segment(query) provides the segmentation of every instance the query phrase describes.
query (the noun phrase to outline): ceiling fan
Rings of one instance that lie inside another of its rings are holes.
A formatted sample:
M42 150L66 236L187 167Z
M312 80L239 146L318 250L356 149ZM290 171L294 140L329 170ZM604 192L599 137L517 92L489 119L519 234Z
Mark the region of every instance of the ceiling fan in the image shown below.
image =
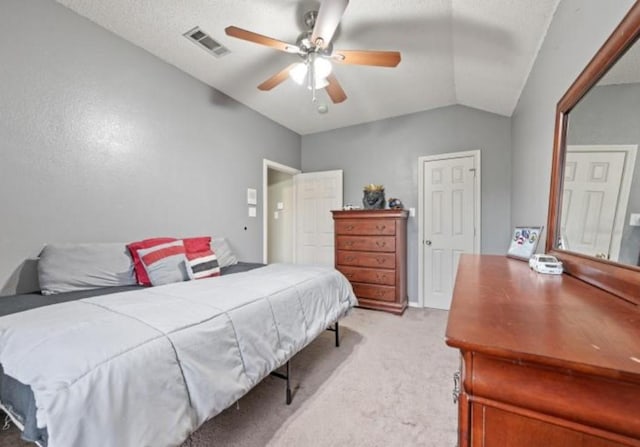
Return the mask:
M394 67L398 65L401 59L401 53L394 51L338 50L334 50L332 40L349 0L324 0L321 4L319 11L310 11L305 14L304 21L308 29L299 35L294 45L286 42L236 27L231 25L225 29L226 35L274 48L288 53L297 54L302 58L302 62L291 64L259 85L258 89L265 91L271 90L290 77L297 83L301 85L305 83L312 91L312 99L316 101L316 90L325 88L333 103L342 103L347 97L336 77L331 71L331 60L336 63L388 67Z

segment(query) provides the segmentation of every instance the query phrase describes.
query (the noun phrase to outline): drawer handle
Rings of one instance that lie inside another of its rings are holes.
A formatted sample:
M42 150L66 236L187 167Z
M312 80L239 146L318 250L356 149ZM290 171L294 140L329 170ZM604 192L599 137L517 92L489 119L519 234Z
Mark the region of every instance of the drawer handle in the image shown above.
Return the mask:
M351 247L353 246L354 242L355 241L346 241L345 244L346 246Z
M379 231L383 231L386 227L386 225L376 225L376 229Z
M382 248L386 246L386 242L384 241L376 241L376 245L380 248Z
M453 375L454 384L454 388L452 393L453 401L454 404L457 404L459 399L460 391L460 381L461 375L460 371L456 371Z
M354 225L347 225L346 230L348 231L352 231L354 229Z
M376 258L376 259L378 263L379 264L383 264L387 261L386 260L385 258L378 257L380 258Z
M356 259L352 256L348 256L345 258L347 262L352 262Z
M380 290L379 290L377 291L376 292L376 296L380 298L384 296L384 291Z
M386 274L376 274L376 279L379 280L386 280Z

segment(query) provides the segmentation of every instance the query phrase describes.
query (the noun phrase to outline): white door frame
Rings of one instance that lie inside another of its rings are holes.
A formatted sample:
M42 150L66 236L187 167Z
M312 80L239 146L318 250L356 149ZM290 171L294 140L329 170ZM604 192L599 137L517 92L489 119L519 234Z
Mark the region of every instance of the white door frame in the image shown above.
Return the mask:
M609 250L609 254L612 259L617 261L621 247L622 239L622 235L625 224L631 186L636 160L638 145L567 145L566 152L625 152L625 160L619 193L618 201L615 214Z
M424 243L425 239L424 230L424 211L423 207L424 199L425 176L424 167L424 162L458 158L473 157L476 171L476 184L474 185L475 193L474 202L475 200L474 221L475 234L474 241L474 253L480 253L481 245L481 150L474 150L472 151L457 152L418 157L419 188L418 193L418 228L419 232L418 237L418 275L419 279L418 302L418 307L424 307L424 252Z
M279 163L267 159L263 159L263 183L262 181L263 197L262 203L263 211L263 262L265 265L268 261L268 218L269 216L267 207L268 205L268 170L270 169L292 175L292 176L301 173L301 170ZM295 194L293 203L291 204L293 215L293 223L294 233L293 237L294 253L295 254L296 245L295 232L296 217L295 202Z

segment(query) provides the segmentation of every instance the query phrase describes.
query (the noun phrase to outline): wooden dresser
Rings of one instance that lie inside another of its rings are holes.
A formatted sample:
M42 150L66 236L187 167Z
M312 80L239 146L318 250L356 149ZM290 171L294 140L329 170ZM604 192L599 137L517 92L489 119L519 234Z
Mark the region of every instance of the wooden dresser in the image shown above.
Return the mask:
M406 231L408 212L404 210L387 209L379 210L332 211L335 224L335 267L344 274L352 284L360 307L387 311L396 314L402 314L407 306Z
M638 307L568 275L555 276L538 274L529 269L527 263L500 256L463 255L460 262L446 333L446 343L461 351L461 370L456 378L463 380L454 391L459 407L459 447L540 447L593 447L640 446L640 313Z

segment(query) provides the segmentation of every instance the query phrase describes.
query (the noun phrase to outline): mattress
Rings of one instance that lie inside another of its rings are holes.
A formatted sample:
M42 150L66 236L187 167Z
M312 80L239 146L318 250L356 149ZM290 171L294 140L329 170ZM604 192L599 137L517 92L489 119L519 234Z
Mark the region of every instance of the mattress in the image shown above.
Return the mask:
M103 446L178 445L203 423L233 403L273 370L284 363L357 303L349 282L335 269L317 266L300 266L276 264L238 274L69 301L0 317L0 360L5 376L30 387L36 407L36 440L51 447L69 447L93 445L98 439Z
M36 408L33 393L30 387L5 374L1 364L0 366L0 405L12 418L22 430L22 438L27 441L31 441L43 446L47 446L47 428L38 428L36 422ZM41 307L88 298L143 289L143 286L130 286L108 287L82 291L63 293L45 296L39 293L24 294L0 297L0 317ZM241 262L221 268L222 275L244 272L261 267L265 264Z

